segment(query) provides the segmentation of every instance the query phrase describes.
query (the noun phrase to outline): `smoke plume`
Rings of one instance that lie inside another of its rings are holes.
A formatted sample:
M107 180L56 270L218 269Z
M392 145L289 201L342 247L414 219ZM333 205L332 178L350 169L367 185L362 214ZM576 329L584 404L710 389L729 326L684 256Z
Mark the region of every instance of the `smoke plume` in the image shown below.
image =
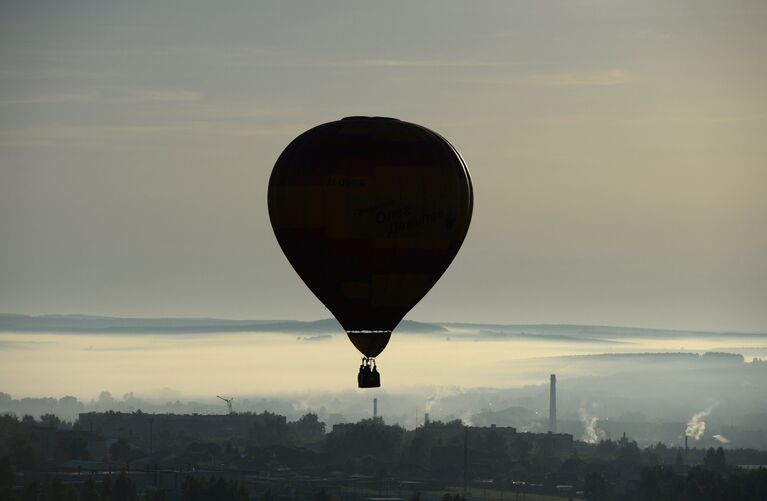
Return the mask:
M460 394L462 391L459 387L455 386L438 386L434 388L434 389L432 394L428 396L425 405L425 412L429 413L437 402L442 399Z
M597 428L598 417L592 416L583 408L579 408L579 414L580 420L584 427L584 432L581 440L588 443L597 443L600 439L604 438L604 432Z
M704 435L706 426L704 419L710 415L713 406L711 406L706 409L699 412L695 413L687 424L686 432L686 436L690 437L698 441Z
M723 436L718 434L712 436L716 441L722 444L727 444L731 442L730 440Z

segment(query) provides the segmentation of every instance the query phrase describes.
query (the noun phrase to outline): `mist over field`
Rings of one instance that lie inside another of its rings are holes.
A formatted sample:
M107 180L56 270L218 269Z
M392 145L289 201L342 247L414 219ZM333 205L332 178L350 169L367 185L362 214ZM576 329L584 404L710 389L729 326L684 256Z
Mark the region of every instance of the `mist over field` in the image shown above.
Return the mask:
M224 321L212 319L123 319L73 316L33 317L3 315L0 319L0 412L40 415L50 411L73 421L79 412L98 410L222 414L226 408L216 395L235 396L234 411L277 412L294 419L312 410L329 424L352 421L372 415L371 399L378 398L380 413L387 421L411 428L423 422L425 411L435 420L461 419L476 426L493 424L540 432L546 430L549 374L557 373L560 430L590 442L628 432L640 443L679 443L692 416L705 412L699 444L767 447L767 399L763 383L767 377L767 334L754 333L721 333L597 326L549 325L499 325L403 322L385 354L379 358L383 388L360 391L355 384L358 356L335 321Z

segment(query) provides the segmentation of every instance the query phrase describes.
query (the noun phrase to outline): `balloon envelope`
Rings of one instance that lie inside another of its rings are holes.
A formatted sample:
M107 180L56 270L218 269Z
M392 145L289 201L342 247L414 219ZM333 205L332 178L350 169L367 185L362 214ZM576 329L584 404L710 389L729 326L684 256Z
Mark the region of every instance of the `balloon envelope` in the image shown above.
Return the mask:
M302 134L289 144L276 162L269 181L268 203L271 222L279 244L298 275L339 321L358 350L368 357L375 357L384 349L394 329L408 311L420 301L442 275L457 253L466 235L472 214L473 196L469 174L460 155L444 138L424 127L394 119L373 117L352 117L318 126Z

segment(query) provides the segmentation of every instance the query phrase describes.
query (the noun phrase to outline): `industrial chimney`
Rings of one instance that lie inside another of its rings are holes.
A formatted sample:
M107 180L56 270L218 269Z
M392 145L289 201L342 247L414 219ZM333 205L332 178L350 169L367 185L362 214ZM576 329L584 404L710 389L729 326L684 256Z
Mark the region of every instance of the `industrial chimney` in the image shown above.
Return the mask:
M549 421L549 431L553 433L557 432L556 400L556 375L551 373L550 380L550 398Z
M377 410L377 398L374 398L373 405L373 418L376 419L377 419L378 415Z

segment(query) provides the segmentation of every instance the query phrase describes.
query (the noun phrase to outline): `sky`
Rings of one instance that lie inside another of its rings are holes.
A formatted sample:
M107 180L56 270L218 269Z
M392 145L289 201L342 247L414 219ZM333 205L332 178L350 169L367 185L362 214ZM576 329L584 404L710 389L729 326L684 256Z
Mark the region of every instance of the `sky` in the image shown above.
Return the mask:
M269 223L265 200L268 178L278 154L295 136L316 125L351 115L390 116L425 125L446 137L461 152L471 172L475 191L474 219L461 252L435 288L407 316L414 320L510 323L572 323L714 330L767 331L767 37L767 2L721 1L251 2L162 2L0 1L0 312L33 314L66 313L124 316L185 316L231 318L314 319L331 315L302 283L280 252Z

